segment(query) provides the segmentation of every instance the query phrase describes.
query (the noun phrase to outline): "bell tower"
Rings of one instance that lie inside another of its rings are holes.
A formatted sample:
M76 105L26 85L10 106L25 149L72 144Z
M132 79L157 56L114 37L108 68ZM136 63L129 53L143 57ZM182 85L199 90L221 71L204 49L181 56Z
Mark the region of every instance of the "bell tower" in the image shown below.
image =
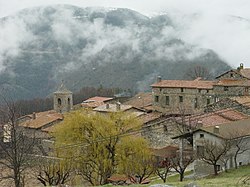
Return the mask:
M72 92L68 90L65 86L63 80L60 86L57 91L54 92L53 100L54 102L54 110L58 112L58 113L62 113L69 112L73 107L73 96Z

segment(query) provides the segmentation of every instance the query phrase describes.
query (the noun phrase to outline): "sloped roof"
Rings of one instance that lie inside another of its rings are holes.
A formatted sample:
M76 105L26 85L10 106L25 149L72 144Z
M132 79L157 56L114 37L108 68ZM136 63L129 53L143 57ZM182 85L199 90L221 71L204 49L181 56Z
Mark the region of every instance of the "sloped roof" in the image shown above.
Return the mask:
M162 115L162 113L158 112L152 112L150 113L145 113L145 114L140 116L140 118L144 124L157 119L161 117Z
M61 84L57 90L58 91L53 92L56 93L73 93L67 89L63 82L63 80Z
M92 97L88 99L83 101L83 103L94 102L103 102L108 101L114 99L110 97L106 97L94 96L96 97Z
M230 72L233 72L238 74L248 79L250 79L250 68L244 68L242 69L234 69L227 71L216 77L216 79Z
M26 115L30 117L30 119L23 122L18 125L28 128L39 129L40 129L51 123L55 122L59 120L63 120L63 115L52 110L50 111L40 112L35 114L35 119L32 118L33 114L29 115Z
M135 96L131 98L123 104L128 105L129 105L139 108L146 108L144 107L148 106L152 104L152 93L150 92L144 93L142 92L135 95Z
M231 97L230 99L237 102L237 103L241 104L245 106L249 106L250 104L250 96L239 96L235 97Z
M223 86L250 86L250 80L243 80L245 79L240 80L226 79L222 79L224 80L220 80L214 85Z
M240 138L241 137L250 136L250 118L249 118L237 121L235 121L219 125L217 125L217 127L219 131L219 133L215 133L214 130L215 126L202 127L191 132L187 132L187 133L172 137L172 139L176 139L182 137L189 137L193 135L195 133L201 131L203 131L218 137L228 139Z
M242 68L244 69L240 69L240 71L239 71L241 75L249 79L250 79L250 68Z
M236 110L232 109L222 109L224 110L220 110L213 112L198 115L194 115L190 116L184 118L185 123L194 127L197 126L198 123L201 123L203 127L215 126L232 122L232 121L236 121L249 118L248 117L248 116ZM182 119L180 118L175 119L178 121L178 120L181 121Z
M206 81L198 79L195 80L190 81L188 80L163 80L159 82L152 84L151 87L168 88L185 88L202 89L213 89L213 85L217 83L214 81Z
M219 128L219 133L214 133L214 127L208 127L200 128L203 130L224 138L237 138L246 136L250 136L250 118L242 120L241 120L224 124L218 126Z
M81 105L83 107L91 108L95 108L97 107L106 104L104 103L111 100L114 98L108 97L102 97L97 96L90 98L82 102Z

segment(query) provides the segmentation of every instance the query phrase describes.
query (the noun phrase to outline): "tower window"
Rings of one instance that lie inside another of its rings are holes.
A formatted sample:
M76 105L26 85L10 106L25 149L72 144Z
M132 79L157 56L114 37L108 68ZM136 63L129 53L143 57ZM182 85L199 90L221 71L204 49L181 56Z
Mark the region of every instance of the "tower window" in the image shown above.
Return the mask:
M229 90L228 86L225 86L224 89L224 91L228 91Z
M61 105L62 103L61 99L59 97L58 99L58 105Z
M181 92L184 92L184 88L181 88Z
M68 98L68 105L70 105L70 98Z

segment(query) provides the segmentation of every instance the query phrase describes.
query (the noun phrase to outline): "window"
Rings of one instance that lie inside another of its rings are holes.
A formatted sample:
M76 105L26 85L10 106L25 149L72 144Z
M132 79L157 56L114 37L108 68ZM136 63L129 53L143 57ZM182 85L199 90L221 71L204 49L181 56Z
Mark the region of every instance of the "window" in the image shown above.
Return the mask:
M198 89L198 92L201 93L201 89Z
M167 125L164 125L163 128L164 128L164 132L168 132L168 130Z
M210 103L210 99L207 99L207 105L211 104Z
M60 106L62 103L61 99L59 97L58 99L58 105Z
M220 165L216 165L216 170L219 171L221 170L221 166Z
M179 102L182 103L183 101L183 96L179 96Z
M198 100L199 99L195 98L194 103L194 107L197 108L198 106Z
M184 88L181 88L181 92L184 92Z
M204 138L204 134L200 134L200 138Z
M230 77L233 78L234 76L234 74L232 73L230 73Z
M197 157L202 157L204 154L204 146L197 146Z
M206 90L207 93L209 93L209 90Z
M159 96L155 96L154 98L155 102L159 102Z
M229 90L228 86L225 86L224 89L224 91L228 91Z
M166 96L165 99L165 104L168 105L169 105L169 96Z

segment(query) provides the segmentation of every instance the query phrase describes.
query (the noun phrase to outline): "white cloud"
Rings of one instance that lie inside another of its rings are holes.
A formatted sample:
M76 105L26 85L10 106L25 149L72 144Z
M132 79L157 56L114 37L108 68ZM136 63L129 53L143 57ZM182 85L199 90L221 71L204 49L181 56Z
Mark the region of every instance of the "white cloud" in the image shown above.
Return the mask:
M93 6L116 7L129 8L140 12L147 15L152 15L156 13L165 12L172 16L179 29L178 35L182 39L190 43L206 48L213 49L221 57L232 65L237 66L239 62L244 61L246 66L250 66L250 55L249 51L250 45L250 25L247 19L250 19L250 0L189 0L132 0L53 0L7 0L9 1L0 0L0 17L12 14L21 9L36 6L51 4L71 4L82 7ZM14 52L19 41L18 36L26 33L18 33L14 38L9 39L5 39L9 46L13 48L12 52ZM65 30L56 33L62 34L57 36L72 39L71 29ZM58 22L58 23L54 25L54 30L58 30L65 26ZM96 23L95 34L98 35L98 29L101 29L99 23ZM107 41L102 38L100 46L105 45ZM246 20L237 19L240 17L246 18ZM1 33L8 32L6 29L1 31ZM16 28L12 28L10 32L14 32ZM96 48L97 52L101 48ZM134 44L136 48L136 41ZM172 51L166 51L170 53Z

